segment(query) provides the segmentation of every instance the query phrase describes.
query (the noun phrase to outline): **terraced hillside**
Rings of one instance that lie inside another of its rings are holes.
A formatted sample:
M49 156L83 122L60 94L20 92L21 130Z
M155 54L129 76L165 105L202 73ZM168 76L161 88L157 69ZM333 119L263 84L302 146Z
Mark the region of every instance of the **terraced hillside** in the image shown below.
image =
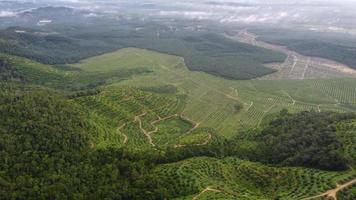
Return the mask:
M177 148L187 145L205 145L211 142L215 137L215 133L206 129L201 129L197 123L184 116L182 113L185 105L185 97L181 95L172 95L152 93L133 88L112 86L106 88L97 95L90 96L79 97L72 100L90 110L92 117L103 129L96 139L97 143L93 145L99 148L116 147L126 147L136 151L143 151L147 149L153 149L166 147Z
M111 82L117 86L129 86L139 88L158 88L169 85L174 91L177 90L177 95L184 96L185 104L181 109L181 114L195 122L200 127L205 127L214 128L218 133L228 137L233 136L239 128L258 127L269 115L277 112L284 108L294 112L306 110L327 111L355 111L356 98L356 91L354 86L356 83L356 79L349 78L298 80L262 80L240 81L228 80L214 76L201 72L193 72L188 70L182 58L140 49L130 48L84 60L78 64L72 65L72 67L95 73L109 72L113 70L124 69L129 69L137 67L143 67L153 72L142 75L136 75L129 79L119 82Z

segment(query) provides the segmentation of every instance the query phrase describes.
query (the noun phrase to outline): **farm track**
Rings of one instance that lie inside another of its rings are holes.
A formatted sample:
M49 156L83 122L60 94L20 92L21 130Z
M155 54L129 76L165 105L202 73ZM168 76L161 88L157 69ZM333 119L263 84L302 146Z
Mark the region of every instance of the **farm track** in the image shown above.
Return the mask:
M290 94L285 91L281 91L284 93L292 100L292 105L295 105L297 101L293 98L292 97Z
M128 140L128 136L125 134L121 132L121 129L125 127L127 124L126 123L117 128L117 130L124 138L123 144L127 144Z
M183 116L183 115L176 114L169 116L161 118L159 115L157 120L151 122L150 124L156 128L152 131L148 131L143 128L141 117L147 115L147 112L142 113L142 114L135 116L133 122L138 122L139 127L142 132L147 138L150 145L154 147L156 146L153 141L152 137L152 133L153 134L159 131L159 128L156 126L155 125L160 122L179 117L182 119L187 121L193 125L193 127L185 133L182 135L186 135L189 134L195 130L199 127L200 123L196 123L196 122L190 119ZM201 146L207 144L211 140L212 136L210 133L207 141L203 142L202 144L198 144L198 146ZM128 140L128 138L124 133L120 133L123 135L124 139L124 144L126 144ZM123 128L126 124L124 124L117 129L118 131Z
M303 71L302 78L300 79L305 79L305 75L309 67L311 60L309 57L308 60Z
M198 194L192 198L192 200L196 200L202 195L207 192L216 192L220 193L223 191L216 189L214 189L210 187L208 187L206 188Z
M337 200L337 194L338 192L355 184L356 184L356 179L354 179L346 183L341 185L337 184L337 187L333 189L327 191L321 194L314 196L302 199L303 200L310 200L322 197L333 198L331 199Z
M160 122L174 118L178 117L180 115L177 114L172 115L167 117L162 118L159 116L158 115L158 119L152 122L151 121L151 125L154 125Z
M292 74L296 65L298 61L298 57L294 55L293 56L293 63L290 71L289 74L290 76Z
M201 123L198 123L186 117L184 117L181 113L180 118L187 121L193 125L193 127L188 131L183 135L186 135L191 133L199 127Z
M141 117L145 116L147 113L146 111L145 113L135 116L134 122L138 122L139 126L140 129L147 138L149 143L154 147L156 146L153 142L153 140L151 136L151 132L147 132L144 128L143 129Z
M251 102L251 103L246 111L247 112L250 110L254 103L255 102Z

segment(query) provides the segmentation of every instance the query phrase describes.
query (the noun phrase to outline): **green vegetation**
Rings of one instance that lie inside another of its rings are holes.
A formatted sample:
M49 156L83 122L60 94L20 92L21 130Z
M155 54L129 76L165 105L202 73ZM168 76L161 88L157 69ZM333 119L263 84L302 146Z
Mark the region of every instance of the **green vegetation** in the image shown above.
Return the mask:
M298 81L261 81L257 80L243 81L230 80L200 72L189 71L182 58L140 49L129 48L83 60L77 64L62 66L45 65L24 58L2 54L1 71L6 82L1 82L0 111L5 114L0 116L0 195L6 199L57 199L205 199L300 199L315 196L355 179L355 124L355 114L341 114L355 111L356 98L355 79L312 80ZM338 193L341 198L353 198L353 187ZM291 112L279 114L285 107ZM24 80L13 83L8 80Z
M118 83L112 82L116 86L128 86L141 89L158 94L171 96L175 94L162 93L157 91L168 85L174 86L176 91L176 95L183 95L185 99L185 105L182 114L195 122L200 123L200 127L207 127L214 128L219 134L227 137L231 137L235 135L238 129L245 128L258 128L271 114L276 113L285 108L294 113L307 110L323 111L352 112L356 111L356 96L355 79L309 80L282 80L266 81L258 80L242 81L228 80L200 72L192 72L188 70L182 58L140 49L128 48L111 53L84 60L79 63L71 66L87 71L99 73L104 72L108 73L115 70L122 69L128 69L143 66L152 72L134 76L131 78Z
M235 157L228 157L220 159L205 157L196 157L194 158L185 160L178 162L166 164L157 167L154 172L158 174L161 181L165 183L167 189L174 199L191 199L195 197L207 188L213 189L216 191L207 191L198 199L244 199L248 200L263 199L300 199L313 196L324 192L335 187L335 182L338 182L344 178L351 179L354 172L331 172L302 168L282 167L284 168L269 167L261 164L241 160Z
M21 199L73 198L82 199L92 198L125 199L190 199L196 197L201 199L212 198L234 199L238 198L247 199L299 199L316 195L335 187L335 183L344 183L355 178L355 172L351 170L339 172L331 172L312 169L289 167L273 167L228 156L235 153L231 148L238 147L238 140L225 142L221 139L217 138L213 130L205 129L198 129L180 139L181 145L186 144L188 146L172 147L158 151L148 151L137 153L129 152L108 146L104 147L96 144L104 124L99 120L110 113L98 113L96 117L91 108L85 108L75 103L86 101L87 97L70 100L55 92L47 89L2 83L0 97L0 111L7 115L1 115L0 126L0 155L1 161L0 192L2 197L6 199L12 198ZM107 102L111 99L127 98L131 98L131 102L138 104L135 99L143 101L150 98L154 101L155 95L135 89L123 88L119 93L116 87L110 87L110 91L102 92L101 102ZM183 127L169 131L189 130L189 125L177 118L158 123L160 128ZM300 115L284 115L270 123L270 127L278 121L298 120ZM123 106L120 113L125 113L125 108L139 113L138 107L126 105L119 102L118 104ZM212 133L212 140L205 145L199 146L204 138L203 133ZM352 187L337 195L346 199L353 196ZM344 121L339 124L350 123L350 116L333 114L330 116L340 116ZM322 121L327 115L314 113L314 121ZM148 114L139 116L143 119L150 118ZM330 117L330 120L337 120L341 118ZM293 126L292 122L283 126ZM340 125L340 130L346 126ZM139 136L146 140L143 135Z
M19 80L19 81L23 80L23 77L9 64L7 60L4 60L0 59L0 80L3 81Z
M119 149L96 150L92 144L99 128L92 119L88 118L87 112L77 105L72 103L57 93L39 88L32 88L10 85L1 85L0 102L0 110L2 114L0 118L0 194L2 199L106 199L161 199L165 191L160 192L155 178L149 172L152 166L142 158L129 155Z
M178 92L177 88L173 85L162 85L164 86L149 87L145 87L141 88L142 90L155 93L166 94L174 94Z
M347 160L351 165L352 166L356 166L356 153L355 155L356 149L356 145L353 145L356 143L356 139L355 135L356 131L356 120L348 120L350 121L346 121L337 124L337 136L342 145L343 152Z
M353 186L349 187L337 194L337 198L341 200L351 200L356 198L356 188L355 186L351 187Z
M251 79L268 74L272 73L275 71L263 66L264 63L281 62L287 57L285 55L265 49L237 42L224 38L224 37L211 34L192 36L181 36L177 34L165 34L159 38L152 38L150 41L145 38L137 38L133 41L126 41L128 47L134 47L147 49L183 57L189 69L195 71L201 71L231 79Z
M301 166L318 168L330 170L343 170L347 169L348 164L342 151L342 142L338 140L336 124L346 120L355 119L356 116L352 114L339 114L324 112L325 113L304 112L294 115L289 114L284 110L277 119L270 122L261 132L260 140L264 145L259 147L261 151L268 163L272 163L286 165ZM346 142L350 141L344 140Z
M179 114L182 110L185 104L185 100L184 96L170 96L151 93L142 91L134 88L116 87L111 86L106 88L97 95L93 96L85 96L72 99L91 111L91 115L95 116L97 122L101 124L102 130L96 139L96 146L101 148L112 147L120 147L124 145L135 150L144 151L148 148L152 148L155 146L166 146L175 141L175 138L185 133L191 129L191 123L180 119Z

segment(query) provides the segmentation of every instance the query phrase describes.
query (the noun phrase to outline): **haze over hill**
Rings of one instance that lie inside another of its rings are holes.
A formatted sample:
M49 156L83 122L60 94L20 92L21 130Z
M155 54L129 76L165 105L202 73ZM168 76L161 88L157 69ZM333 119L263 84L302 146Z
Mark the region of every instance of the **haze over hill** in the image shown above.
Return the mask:
M312 0L296 1L281 1L275 0L266 2L255 0L246 1L232 0L210 0L188 1L184 0L175 2L169 2L160 0L132 1L121 0L123 1L97 0L90 1L82 0L57 0L49 2L44 0L30 1L22 0L24 1L1 1L0 17L15 17L20 13L26 10L48 5L55 6L67 6L88 11L92 11L92 17L98 12L107 14L118 15L125 13L129 15L141 15L141 17L167 17L196 19L203 20L207 19L217 21L221 23L243 23L247 24L262 23L284 25L296 25L300 26L304 25L325 26L324 28L333 31L340 29L354 29L356 15L352 6L356 4L353 0L335 1Z

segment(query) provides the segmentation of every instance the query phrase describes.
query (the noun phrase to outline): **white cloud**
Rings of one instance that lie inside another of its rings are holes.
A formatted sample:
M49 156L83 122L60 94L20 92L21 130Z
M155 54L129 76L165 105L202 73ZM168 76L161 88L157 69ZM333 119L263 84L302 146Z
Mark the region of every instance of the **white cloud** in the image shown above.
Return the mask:
M17 13L12 11L0 11L0 17L13 17L17 15Z

